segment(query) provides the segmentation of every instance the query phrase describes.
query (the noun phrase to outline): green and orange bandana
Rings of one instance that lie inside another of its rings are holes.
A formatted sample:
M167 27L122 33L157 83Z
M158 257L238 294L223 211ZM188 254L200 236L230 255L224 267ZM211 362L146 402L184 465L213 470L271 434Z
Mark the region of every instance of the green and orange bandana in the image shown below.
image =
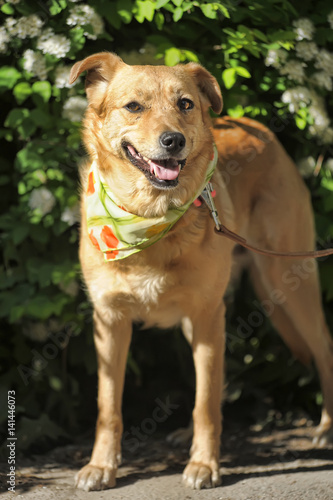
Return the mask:
M87 223L89 236L93 245L103 253L106 261L123 259L146 248L161 239L184 214L193 202L201 193L211 178L217 165L218 155L215 144L212 157L207 168L205 179L198 191L189 202L178 208L170 208L165 215L160 217L144 218L128 212L113 201L113 194L109 187L102 177L96 162L92 162L88 177L87 200Z

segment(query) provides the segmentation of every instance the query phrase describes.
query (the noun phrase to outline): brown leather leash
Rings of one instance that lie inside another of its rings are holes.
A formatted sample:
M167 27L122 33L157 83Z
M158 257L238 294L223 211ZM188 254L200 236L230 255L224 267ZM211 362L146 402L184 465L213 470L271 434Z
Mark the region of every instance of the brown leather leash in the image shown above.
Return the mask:
M256 253L263 255L276 257L293 258L305 257L316 258L327 256L333 254L333 248L308 252L304 251L300 252L279 252L260 248L247 243L246 239L243 238L227 228L224 225L220 224L218 228L215 228L215 232L219 234Z
M294 258L306 257L311 258L318 258L333 255L333 248L313 251L287 252L281 252L260 248L248 243L246 239L242 237L230 230L220 222L218 214L213 198L214 191L211 183L209 182L202 192L201 197L208 207L215 222L215 232L220 235L225 237L246 248L256 253L263 255L275 257Z

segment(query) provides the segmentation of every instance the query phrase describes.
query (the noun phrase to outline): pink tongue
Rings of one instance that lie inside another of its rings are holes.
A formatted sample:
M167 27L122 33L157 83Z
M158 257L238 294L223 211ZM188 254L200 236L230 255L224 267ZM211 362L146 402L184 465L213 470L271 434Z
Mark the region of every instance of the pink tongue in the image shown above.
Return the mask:
M152 161L150 163L150 172L156 176L158 178L162 180L174 180L178 177L180 170L180 165L175 162L174 161L174 165L170 165L170 168L165 168Z

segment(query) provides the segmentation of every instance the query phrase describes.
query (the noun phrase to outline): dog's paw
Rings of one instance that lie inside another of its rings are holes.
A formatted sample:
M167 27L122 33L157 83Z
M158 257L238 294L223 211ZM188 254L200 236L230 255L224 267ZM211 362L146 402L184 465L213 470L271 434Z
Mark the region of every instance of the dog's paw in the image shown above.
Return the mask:
M77 474L75 478L75 486L80 489L87 491L98 490L106 489L114 487L116 483L116 477L117 469L109 467L102 468L88 464L81 469Z
M330 444L333 444L333 427L329 427L324 425L319 425L315 432L315 434L313 440L313 444L318 447L324 447Z
M217 463L214 467L212 467L203 463L193 462L189 462L184 471L183 476L183 481L185 485L194 489L211 488L218 486L222 483Z
M191 442L193 435L193 425L188 426L190 427L184 428L180 428L167 435L167 442L174 446L189 446Z

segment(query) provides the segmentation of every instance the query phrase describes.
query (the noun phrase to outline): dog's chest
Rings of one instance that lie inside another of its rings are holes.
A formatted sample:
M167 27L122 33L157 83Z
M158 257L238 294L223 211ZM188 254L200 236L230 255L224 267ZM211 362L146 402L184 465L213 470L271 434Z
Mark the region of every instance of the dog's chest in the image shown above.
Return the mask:
M125 285L127 292L124 296L123 303L125 314L131 317L132 321L142 322L145 327L158 326L162 328L169 328L179 323L184 313L182 302L181 284L178 277L173 273L150 268L142 269L140 273L127 273Z
M126 278L127 283L130 287L131 293L137 302L142 305L149 307L154 304L158 303L162 295L166 293L174 283L174 279L171 274L154 269L146 269L139 273L130 273Z

